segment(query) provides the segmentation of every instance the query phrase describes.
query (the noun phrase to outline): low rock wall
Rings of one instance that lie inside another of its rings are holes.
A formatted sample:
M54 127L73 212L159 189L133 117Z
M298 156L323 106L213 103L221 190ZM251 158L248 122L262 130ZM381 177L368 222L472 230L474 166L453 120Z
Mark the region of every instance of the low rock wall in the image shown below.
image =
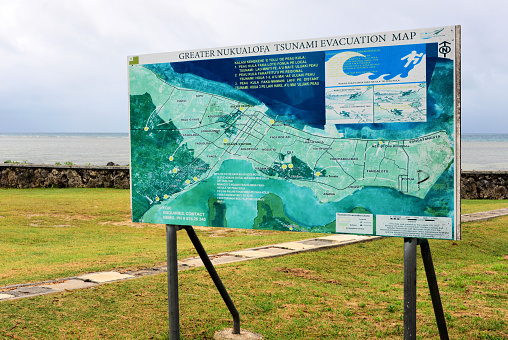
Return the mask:
M130 172L129 167L115 166L109 166L101 167L97 166L57 165L11 164L0 164L0 187L7 188L66 187L114 188L129 189L130 183ZM466 199L508 199L508 171L462 171L461 176L461 198Z
M130 172L129 167L115 166L106 166L102 167L96 166L56 165L16 164L0 164L0 187L7 188L25 188L48 187L56 187L63 188L67 187L88 188L114 188L129 189L130 185Z
M466 199L508 199L508 171L463 171L461 174L461 198Z

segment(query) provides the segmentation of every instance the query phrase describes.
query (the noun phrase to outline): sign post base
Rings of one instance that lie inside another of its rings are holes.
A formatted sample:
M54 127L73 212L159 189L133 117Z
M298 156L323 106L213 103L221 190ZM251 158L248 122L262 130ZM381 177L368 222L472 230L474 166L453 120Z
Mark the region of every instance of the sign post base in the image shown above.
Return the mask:
M248 331L249 330L241 329L241 330L240 334L234 334L233 332L233 328L227 328L227 329L219 331L217 331L214 335L214 340L262 340L263 336L259 334Z

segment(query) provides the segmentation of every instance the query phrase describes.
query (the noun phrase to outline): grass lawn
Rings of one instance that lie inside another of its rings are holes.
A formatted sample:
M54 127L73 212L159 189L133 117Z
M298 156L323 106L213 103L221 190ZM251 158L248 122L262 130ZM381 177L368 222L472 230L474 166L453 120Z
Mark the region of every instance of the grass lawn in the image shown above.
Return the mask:
M116 269L130 269L150 267L165 264L166 257L165 225L131 223L130 218L129 190L109 189L43 189L0 189L0 286L30 282L38 282L50 279L75 276L83 273ZM269 244L312 238L323 234L293 233L270 231L258 231L239 229L196 228L197 235L206 242L205 247L209 254L242 249ZM198 256L185 233L180 233L178 245L179 258Z
M469 214L477 212L493 210L500 209L508 208L508 200L461 200L461 214Z
M328 250L219 266L218 271L240 313L243 328L263 334L266 339L403 339L403 239L387 238L381 240ZM0 285L37 281L114 268L134 268L162 264L165 260L165 228L155 225L134 225L129 222L129 192L124 190L90 189L0 190ZM96 287L26 299L0 302L0 339L168 339L166 274L97 286ZM452 339L508 339L508 216L482 222L463 223L463 241L430 241L449 332ZM215 331L232 326L231 318L204 267L179 273L182 339L211 339ZM318 236L314 234L268 232L210 228L197 231L209 254ZM439 339L422 263L418 258L418 338L423 339ZM508 201L462 201L463 214L508 207ZM186 257L195 255L184 231L179 231L179 256Z

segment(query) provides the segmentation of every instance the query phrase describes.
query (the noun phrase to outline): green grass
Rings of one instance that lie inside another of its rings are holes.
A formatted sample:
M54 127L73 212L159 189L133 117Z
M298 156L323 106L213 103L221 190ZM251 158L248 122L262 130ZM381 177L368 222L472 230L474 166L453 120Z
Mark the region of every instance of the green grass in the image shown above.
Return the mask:
M508 200L461 200L461 214L467 214L484 211L508 208Z
M381 240L322 251L223 265L216 268L240 313L243 328L263 334L268 339L403 339L403 239L387 238ZM9 272L17 281L22 278L32 281L43 276L33 271L46 268L70 272L86 272L91 267L127 268L163 262L165 258L164 227L147 225L137 228L128 222L128 192L120 190L53 190L9 190L0 192L0 257L0 274L5 272L6 260L15 259L16 265ZM103 285L98 287L24 299L0 302L0 339L168 339L166 274L155 276ZM451 339L506 339L508 335L508 216L482 222L463 223L463 241L430 241L446 318ZM203 267L179 272L180 312L182 339L212 339L214 332L232 326L231 318L211 280ZM270 244L287 241L291 237L312 237L308 234L266 232L251 234L232 229L210 229L198 230L204 246L211 253L250 247L251 243ZM418 339L439 339L422 263L418 258ZM193 253L184 231L179 231L179 250L185 258ZM481 205L476 201L465 201L462 207L474 211ZM82 258L72 260L73 266L65 262L73 257L63 253L71 249ZM10 276L2 276L4 282L11 282ZM501 209L496 200L490 202ZM496 209L487 203L487 210Z
M75 276L83 273L116 269L132 269L156 266L166 263L165 225L130 223L129 190L106 189L1 189L0 197L0 286ZM310 238L322 234L270 232L237 229L195 228L199 238L207 239L206 248L210 254L288 241ZM185 233L179 233L178 252L180 259L198 255Z

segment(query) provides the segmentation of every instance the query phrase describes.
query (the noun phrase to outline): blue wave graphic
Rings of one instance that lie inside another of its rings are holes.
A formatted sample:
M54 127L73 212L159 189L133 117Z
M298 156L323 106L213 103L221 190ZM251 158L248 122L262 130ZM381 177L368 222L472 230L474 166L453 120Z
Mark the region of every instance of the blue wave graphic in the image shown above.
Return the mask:
M355 52L362 55L353 56L345 61L343 67L343 72L351 76L357 76L365 74L372 74L367 77L371 80L375 80L379 78L383 80L390 80L398 76L405 79L415 67L422 62L426 53L426 44L413 44L415 45L391 46L383 47L335 51L327 52L326 59L328 61L332 57L338 54L346 52Z

